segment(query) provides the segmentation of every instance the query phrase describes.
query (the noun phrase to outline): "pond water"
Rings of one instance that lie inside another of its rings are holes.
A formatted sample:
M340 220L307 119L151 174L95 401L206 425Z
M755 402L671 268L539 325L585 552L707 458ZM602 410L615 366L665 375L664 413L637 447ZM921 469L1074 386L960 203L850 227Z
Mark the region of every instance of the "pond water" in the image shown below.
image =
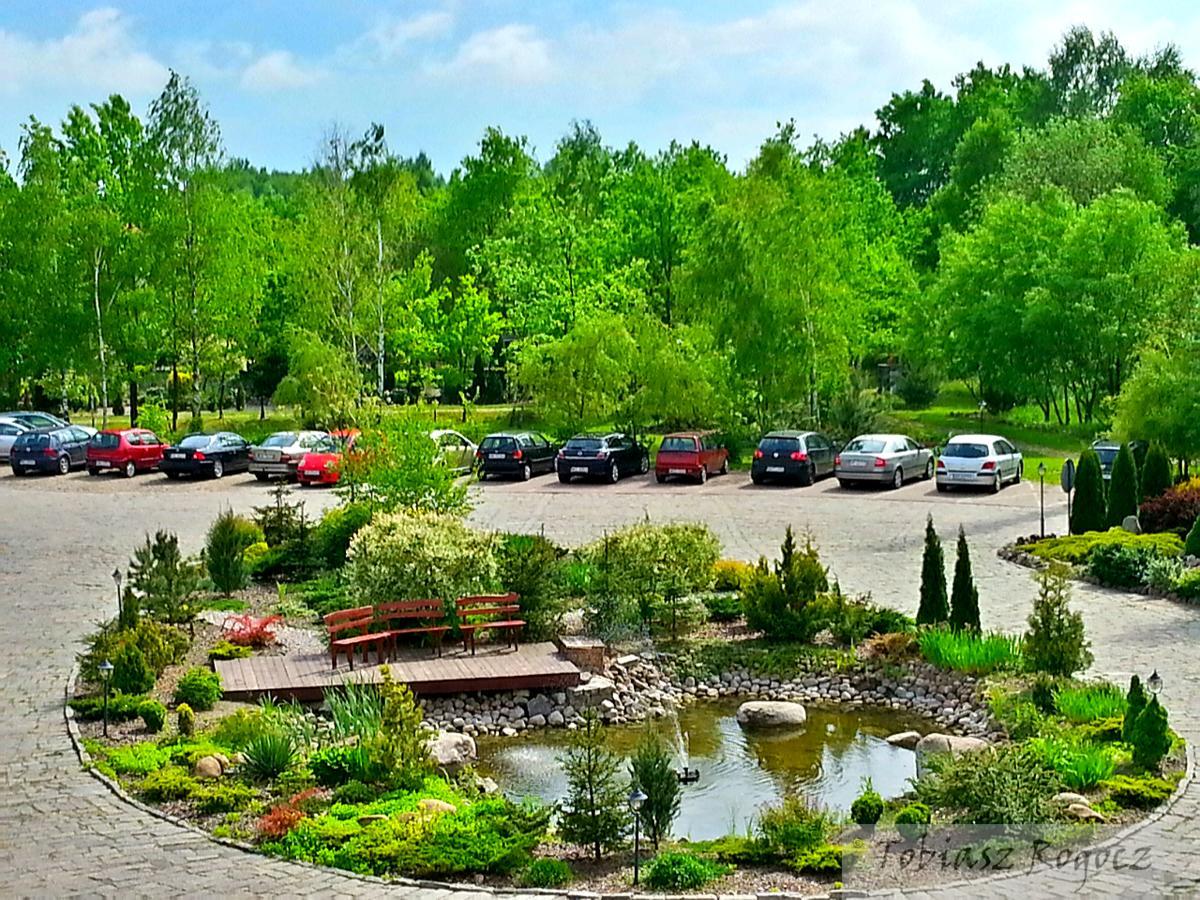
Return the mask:
M794 791L831 810L848 811L866 776L886 799L903 793L915 774L915 753L889 745L884 738L895 731L928 729L928 722L893 711L863 707L834 708L808 707L807 723L801 728L744 730L734 718L739 701L695 702L679 711L677 732L674 717L643 725L607 727L609 749L624 757L631 755L645 726L658 728L670 746L679 747L679 735L686 734L690 767L700 769L700 782L683 786L680 812L672 833L693 840L709 840L731 833L746 833L759 809ZM559 759L571 736L564 730L539 730L518 738L480 738L478 771L494 778L511 798L533 796L550 803L564 798L567 784ZM676 750L676 767L682 765L682 755Z

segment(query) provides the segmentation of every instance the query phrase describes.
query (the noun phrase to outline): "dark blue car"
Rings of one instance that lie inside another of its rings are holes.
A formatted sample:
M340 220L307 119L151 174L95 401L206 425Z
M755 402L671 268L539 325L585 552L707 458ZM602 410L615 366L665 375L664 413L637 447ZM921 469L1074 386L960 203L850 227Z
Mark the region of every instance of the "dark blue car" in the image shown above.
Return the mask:
M86 448L92 435L81 427L68 425L62 427L40 428L20 434L12 445L9 460L13 473L18 476L33 472L44 472L67 475L73 468L81 468L86 465Z

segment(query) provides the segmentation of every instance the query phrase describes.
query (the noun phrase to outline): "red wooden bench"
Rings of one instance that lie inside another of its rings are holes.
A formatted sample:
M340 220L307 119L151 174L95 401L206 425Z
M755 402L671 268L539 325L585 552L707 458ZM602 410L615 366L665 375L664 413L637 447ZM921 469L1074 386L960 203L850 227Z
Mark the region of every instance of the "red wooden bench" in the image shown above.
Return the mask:
M354 651L361 647L363 664L367 664L369 651L373 646L378 661L383 662L383 652L390 639L387 633L378 629L373 606L367 606L339 611L325 615L323 619L328 632L332 668L336 671L339 653L345 652L350 668L354 669Z
M520 611L516 592L501 595L486 595L463 597L456 600L456 611L465 651L469 647L471 654L475 655L476 633L485 630L495 630L504 632L511 647L518 649L520 631L527 623L516 617Z
M442 638L452 627L446 623L445 605L439 599L385 602L375 606L375 620L388 637L391 659L395 657L399 637L416 634L427 634L431 636L436 654L441 657Z

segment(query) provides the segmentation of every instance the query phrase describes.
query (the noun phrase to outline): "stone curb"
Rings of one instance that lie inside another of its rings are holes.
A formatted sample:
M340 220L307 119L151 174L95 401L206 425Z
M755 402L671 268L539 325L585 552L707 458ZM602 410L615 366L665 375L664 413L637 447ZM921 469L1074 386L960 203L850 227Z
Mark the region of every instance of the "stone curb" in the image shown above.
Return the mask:
M870 892L843 889L820 895L803 894L798 892L773 892L754 895L668 895L621 892L608 893L570 892L531 888L499 887L462 883L449 883L401 877L390 879L364 875L296 860L277 861L325 875L332 875L383 887L395 886L470 893L483 893L498 896L528 895L558 898L562 900L658 900L828 900L832 898L900 896L903 892L893 888ZM140 801L130 795L115 781L97 770L83 744L74 713L68 702L74 695L79 669L78 661L72 666L64 691L64 718L72 745L84 770L123 802L155 818L188 831L210 842L261 858L267 858L256 847L241 841L219 837L182 819ZM1167 815L1194 779L1195 757L1192 743L1187 743L1185 774L1170 797L1145 818L1127 826L1115 835L1096 845L1086 845L1091 852L1118 844ZM979 879L969 879L923 888L923 894L995 883L1027 875L1023 870Z

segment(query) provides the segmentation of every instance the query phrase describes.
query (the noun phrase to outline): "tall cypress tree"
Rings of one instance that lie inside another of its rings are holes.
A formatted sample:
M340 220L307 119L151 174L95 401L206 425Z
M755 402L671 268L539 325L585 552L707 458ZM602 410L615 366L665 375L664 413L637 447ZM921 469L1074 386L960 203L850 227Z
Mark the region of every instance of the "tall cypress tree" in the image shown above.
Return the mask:
M1074 491L1075 495L1070 524L1073 535L1106 530L1106 508L1101 465L1096 452L1088 448L1081 455L1077 468Z
M630 818L624 789L618 779L621 760L606 747L601 720L594 710L586 710L583 725L575 734L572 743L560 760L568 780L568 793L561 807L559 829L565 840L592 848L594 859L599 860L603 851L617 847L624 838Z
M1110 528L1121 526L1127 516L1137 516L1139 489L1137 468L1129 444L1122 444L1113 465L1107 499L1107 523Z
M950 604L950 625L955 630L980 630L980 617L978 592L974 583L969 554L969 549L964 530L960 524L956 550L956 562Z
M947 621L949 613L943 549L931 516L927 516L920 588L920 601L916 619L917 625L931 625Z
M1139 676L1135 674L1131 678L1130 685L1126 699L1126 711L1124 717L1122 731L1122 739L1127 742L1131 740L1133 733L1133 728L1137 718L1145 707L1147 702L1146 694L1141 684Z
M1142 502L1157 498L1166 492L1172 485L1172 478L1170 461L1166 453L1158 442L1150 445L1141 473L1139 498Z

